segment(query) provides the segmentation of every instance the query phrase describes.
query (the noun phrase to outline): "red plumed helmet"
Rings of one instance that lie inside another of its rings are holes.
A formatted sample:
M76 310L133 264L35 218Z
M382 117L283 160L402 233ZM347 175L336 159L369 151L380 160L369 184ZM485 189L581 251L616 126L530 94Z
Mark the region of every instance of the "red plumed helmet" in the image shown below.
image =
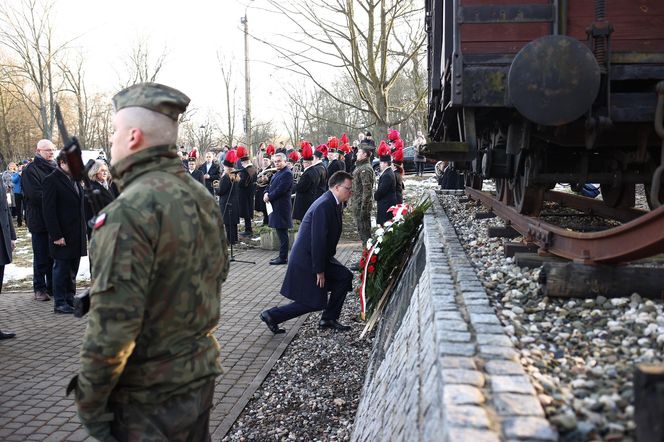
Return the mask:
M394 141L394 145L395 149L403 149L404 147L404 143L402 139L398 139Z
M393 129L388 129L388 138L390 141L394 141L400 138L400 134L397 130Z
M382 140L379 145L377 152L377 155L380 157L390 156L391 155L391 151L389 147L386 142Z
M349 141L348 137L346 133L343 133L340 139L341 143L345 144L349 142Z
M403 163L404 153L403 154L403 149L398 149L392 154L392 158L395 163L399 163L399 164Z
M288 156L289 161L293 162L294 163L299 161L300 159L300 154L296 151L292 151Z
M242 161L244 161L248 159L248 153L247 149L243 146L238 146L237 149L236 153L238 158Z
M335 137L331 137L328 141L328 145L329 149L337 149L339 146L339 140Z
M351 148L349 144L347 142L343 144L342 145L340 149L344 154L347 154L351 152Z
M238 159L237 154L235 150L229 150L226 154L223 164L228 167L234 167Z
M301 143L302 157L303 159L307 161L311 161L313 158L313 150L311 145L308 141L304 141Z
M270 144L269 143L266 149L266 154L269 156L271 156L275 154L275 149L274 145Z

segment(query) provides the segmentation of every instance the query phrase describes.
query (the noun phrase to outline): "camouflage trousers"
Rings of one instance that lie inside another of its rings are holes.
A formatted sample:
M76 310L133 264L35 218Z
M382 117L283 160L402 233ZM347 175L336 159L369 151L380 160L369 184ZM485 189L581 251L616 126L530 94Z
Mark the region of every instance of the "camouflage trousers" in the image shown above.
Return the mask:
M214 378L213 378L201 387L191 392L173 397L166 402L149 408L145 405L125 404L110 404L111 410L114 414L114 420L111 424L111 433L118 441L188 441L195 442L211 440L209 430L209 418L214 390Z
M364 213L358 210L354 212L354 216L360 238L364 246L366 246L366 242L371 236L371 217L370 212Z

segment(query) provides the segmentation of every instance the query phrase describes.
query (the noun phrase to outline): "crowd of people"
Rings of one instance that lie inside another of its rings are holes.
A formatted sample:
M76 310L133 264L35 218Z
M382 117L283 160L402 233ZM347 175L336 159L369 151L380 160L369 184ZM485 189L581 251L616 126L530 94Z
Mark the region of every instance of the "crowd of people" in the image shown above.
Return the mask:
M253 234L254 213L262 213L262 224L275 230L280 240L279 254L269 264L288 265L280 293L292 302L263 311L259 318L274 335L286 331L279 324L305 313L322 310L319 328L345 331L351 328L337 322L347 294L352 288L352 272L334 257L343 227L342 212L349 204L363 242L370 238L374 200L378 225L391 218L388 208L403 201L403 142L395 129L377 146L367 131L351 145L346 135L331 138L314 148L309 141L301 141L299 150L271 144L260 146L254 158L244 146L199 155L195 148L185 153L176 147L178 120L189 104L189 98L178 90L155 83L142 83L125 88L113 97L114 110L110 165L99 159L90 170L84 186L72 176L66 155L49 140L39 140L33 160L23 167L12 189L20 191L25 208L25 219L32 238L34 300L54 302L54 313L71 313L79 260L89 252L92 276L88 322L82 344L79 373L70 381L67 392L75 392L79 419L91 436L100 440L208 440L215 377L221 373L219 346L211 330L218 326L222 287L230 268L228 245ZM9 200L0 200L0 274L11 260L16 238ZM288 232L295 220L300 221L299 233L289 254ZM378 182L371 161L374 154L380 159ZM3 338L14 335L0 332Z

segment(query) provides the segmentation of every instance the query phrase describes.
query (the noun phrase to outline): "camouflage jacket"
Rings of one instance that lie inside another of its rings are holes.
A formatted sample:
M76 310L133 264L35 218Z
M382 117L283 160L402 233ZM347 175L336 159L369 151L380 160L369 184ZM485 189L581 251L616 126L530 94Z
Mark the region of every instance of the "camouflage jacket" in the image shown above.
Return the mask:
M353 172L353 182L352 186L353 190L351 205L353 213L358 214L362 213L366 214L372 212L373 198L373 187L375 179L375 173L371 166L368 158L364 160L358 160L355 164L355 168Z
M200 387L208 380L221 373L218 343L212 333L217 326L220 313L220 291L229 269L226 237L218 206L212 196L183 169L174 146L156 146L138 152L124 159L113 167L113 174L122 191L119 197L105 208L97 219L91 241L92 276L90 313L81 351L81 364L76 391L76 400L80 419L92 436L106 441L110 438L108 402L153 405Z

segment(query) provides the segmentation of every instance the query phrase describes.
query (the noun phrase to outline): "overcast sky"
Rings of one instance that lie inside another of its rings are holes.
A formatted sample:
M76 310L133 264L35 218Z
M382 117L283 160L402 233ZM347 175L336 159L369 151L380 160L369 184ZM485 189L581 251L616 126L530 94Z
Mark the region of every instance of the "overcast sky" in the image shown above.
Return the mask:
M284 20L276 20L274 15L263 9L268 6L265 0L248 1L244 0L120 0L101 1L80 0L56 0L57 19L53 20L59 36L68 39L79 36L72 45L80 48L85 55L87 78L94 91L116 92L119 85L119 74L122 70L123 62L140 36L146 37L155 56L165 48L168 56L158 81L184 91L193 100L190 105L200 109L201 120L208 110L224 114L224 92L217 56L218 51L235 58L234 76L237 82L238 115L244 113L244 40L240 20L247 4L250 32L267 39L271 34L283 31ZM279 85L289 81L300 81L287 72L269 65L280 63L272 50L256 41L250 39L252 115L254 119L271 120L281 125L281 109L284 98Z

